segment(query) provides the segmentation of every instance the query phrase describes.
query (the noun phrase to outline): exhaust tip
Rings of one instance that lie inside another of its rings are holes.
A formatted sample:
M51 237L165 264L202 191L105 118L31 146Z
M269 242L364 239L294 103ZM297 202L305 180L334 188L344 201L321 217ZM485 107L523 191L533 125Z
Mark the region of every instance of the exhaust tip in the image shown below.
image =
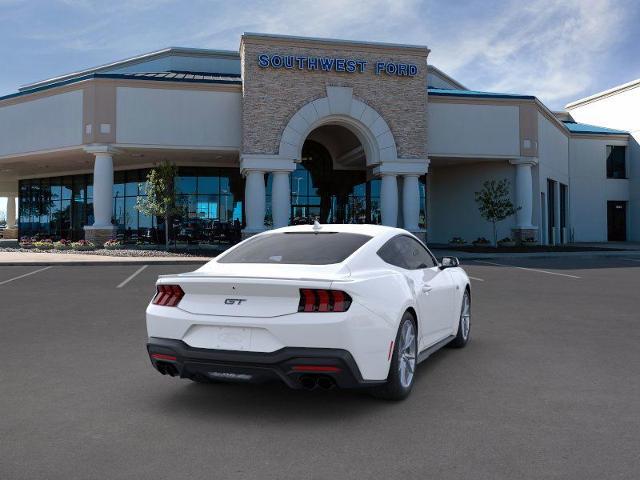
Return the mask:
M311 390L315 389L318 384L317 380L315 377L311 376L302 376L299 380L303 388L307 390Z
M322 376L317 379L317 385L321 388L325 390L330 390L334 388L335 388L335 384L334 380L330 377L324 376Z

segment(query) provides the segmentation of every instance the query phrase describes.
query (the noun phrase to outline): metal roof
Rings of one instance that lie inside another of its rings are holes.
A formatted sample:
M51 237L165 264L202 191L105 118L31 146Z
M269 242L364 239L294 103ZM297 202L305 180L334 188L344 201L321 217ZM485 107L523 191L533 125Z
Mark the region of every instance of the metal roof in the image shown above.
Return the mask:
M173 54L195 56L204 56L239 59L239 53L235 51L192 48L178 47L169 47L163 49L138 55L133 57L108 63L95 67L90 68L27 84L20 87L18 91L29 90L50 84L94 73L98 73L113 69L141 63L153 59L169 56Z
M488 98L501 98L524 99L534 100L536 96L517 94L502 93L466 90L448 89L432 88L428 88L428 94L438 96L452 96L465 97Z
M30 89L7 95L0 97L0 101L23 96L50 89L92 79L106 78L111 79L123 79L176 82L214 84L229 84L241 85L242 83L240 75L228 74L219 74L192 72L181 72L171 71L169 72L149 72L120 74L108 73L95 73L47 84L40 87Z
M629 132L621 130L617 130L604 127L596 126L588 124L580 123L569 121L563 121L564 125L568 128L571 133L581 134L620 135L628 135Z

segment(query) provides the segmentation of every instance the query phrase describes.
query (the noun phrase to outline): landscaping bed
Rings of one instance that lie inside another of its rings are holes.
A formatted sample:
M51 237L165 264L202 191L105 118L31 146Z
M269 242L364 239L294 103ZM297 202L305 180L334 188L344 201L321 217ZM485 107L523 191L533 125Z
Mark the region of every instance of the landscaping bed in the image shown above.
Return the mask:
M578 252L601 251L620 251L620 249L603 247L571 246L566 245L558 246L536 245L499 246L495 247L485 245L481 246L468 245L462 246L456 246L449 245L440 247L433 246L433 248L442 248L447 250L474 253L531 253L554 252Z
M116 257L193 257L203 255L191 252L169 252L162 250L125 249L108 249L80 250L70 249L60 250L51 248L47 249L33 248L0 248L0 252L27 253L44 253L64 255L73 254ZM212 256L217 252L206 252L207 256Z

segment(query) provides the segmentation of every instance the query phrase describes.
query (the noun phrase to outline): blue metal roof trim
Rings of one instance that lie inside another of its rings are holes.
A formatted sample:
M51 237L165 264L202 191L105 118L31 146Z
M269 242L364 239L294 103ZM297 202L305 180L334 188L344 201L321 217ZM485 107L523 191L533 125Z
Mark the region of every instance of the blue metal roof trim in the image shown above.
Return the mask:
M142 74L131 73L129 74L118 74L98 73L90 74L66 80L3 96L0 97L0 101L19 97L46 90L96 78L123 79L142 80L168 82L199 83L212 84L236 84L241 85L243 81L231 74L222 76L215 78L206 79L166 77L158 77L157 74L170 74L174 72L154 72L156 73Z
M621 130L617 130L604 127L595 126L593 125L580 123L567 121L563 121L564 125L568 128L571 133L582 134L594 134L617 135L628 135L629 132Z
M447 89L433 88L429 87L427 90L429 95L444 96L469 97L492 98L521 99L534 100L536 96L527 95L503 93L489 92L466 90Z

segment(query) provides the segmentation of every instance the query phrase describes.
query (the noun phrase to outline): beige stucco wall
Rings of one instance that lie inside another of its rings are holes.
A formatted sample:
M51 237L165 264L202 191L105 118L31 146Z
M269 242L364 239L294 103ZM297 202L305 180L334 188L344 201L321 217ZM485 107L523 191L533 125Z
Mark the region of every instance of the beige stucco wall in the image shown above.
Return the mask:
M83 98L82 90L76 90L54 95L9 104L0 106L0 156L19 154L44 150L62 148L82 144Z
M343 86L353 88L353 96L378 112L388 124L394 137L400 158L426 158L427 62L428 49L393 47L376 48L368 44L342 43L325 43L291 38L277 40L267 37L244 36L241 46L241 56L243 75L242 151L246 154L277 154L282 133L291 117L304 105L316 99L326 97L326 86ZM278 68L261 68L258 64L258 55L262 53L303 56L320 56L364 60L368 62L366 71L362 73L346 73ZM376 75L374 69L376 61L381 61L416 64L419 72L413 77L389 76L385 74Z

